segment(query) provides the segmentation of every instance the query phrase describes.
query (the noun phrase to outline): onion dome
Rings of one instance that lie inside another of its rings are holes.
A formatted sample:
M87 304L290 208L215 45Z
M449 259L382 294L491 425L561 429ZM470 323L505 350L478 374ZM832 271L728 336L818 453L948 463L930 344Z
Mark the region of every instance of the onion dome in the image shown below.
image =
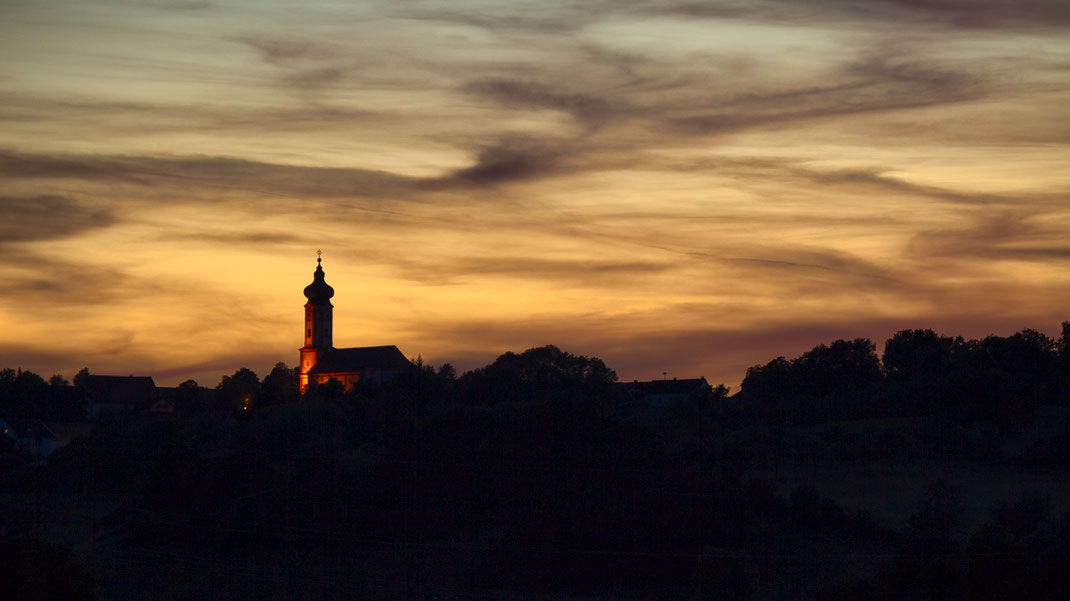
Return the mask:
M314 281L304 289L304 295L312 305L320 305L329 304L329 300L334 294L334 289L325 282L324 277L324 272L321 265L321 259L317 257L317 267L314 273Z

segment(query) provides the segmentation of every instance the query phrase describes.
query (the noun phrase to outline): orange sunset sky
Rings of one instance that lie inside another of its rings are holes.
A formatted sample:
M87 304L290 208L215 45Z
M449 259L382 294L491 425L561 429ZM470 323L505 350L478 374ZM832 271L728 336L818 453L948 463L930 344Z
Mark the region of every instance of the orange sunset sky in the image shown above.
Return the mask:
M192 378L209 387L242 365L263 376L277 360L295 365L302 341L302 288L311 282L318 247L335 297L335 343L340 346L398 345L406 355L471 370L503 352L547 344L604 359L624 380L699 376L737 388L747 367L839 338L870 337L879 345L898 329L920 326L971 337L1035 328L1054 336L1070 313L1070 5L1062 0L519 1L0 1L0 366L71 376L83 366L95 373L149 375L161 386Z

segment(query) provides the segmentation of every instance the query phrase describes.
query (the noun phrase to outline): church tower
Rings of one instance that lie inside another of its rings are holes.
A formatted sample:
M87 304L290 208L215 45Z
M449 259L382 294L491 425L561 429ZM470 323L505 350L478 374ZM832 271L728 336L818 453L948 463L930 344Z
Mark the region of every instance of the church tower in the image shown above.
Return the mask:
M300 362L298 366L299 386L303 390L309 385L309 370L316 365L320 358L333 348L332 332L333 306L330 301L334 294L333 288L326 283L321 263L322 259L318 257L313 282L304 289L304 295L308 299L304 307L305 315L304 345L300 350Z

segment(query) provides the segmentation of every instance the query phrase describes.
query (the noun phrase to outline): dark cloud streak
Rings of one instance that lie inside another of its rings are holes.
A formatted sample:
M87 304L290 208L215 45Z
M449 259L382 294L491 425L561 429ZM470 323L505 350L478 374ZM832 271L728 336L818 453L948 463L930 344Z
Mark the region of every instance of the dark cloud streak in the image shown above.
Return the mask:
M559 110L567 113L591 128L596 128L612 116L617 109L607 100L591 95L574 93L560 92L551 87L535 82L493 78L474 81L464 85L462 90L471 94L491 99L506 107Z
M50 195L31 197L20 197L0 196L0 215L4 215L0 222L0 246L18 242L27 242L65 238L96 229L108 227L118 220L110 210L90 206L69 197Z
M237 41L248 46L258 53L264 62L274 65L288 65L296 62L317 61L334 58L338 55L337 51L325 45L301 39L287 39L258 36L241 36L234 39Z
M66 257L56 258L13 245L0 245L0 266L4 266L4 276L0 281L0 297L5 305L17 303L26 303L32 306L49 308L64 307L76 308L91 305L98 305L117 300L120 290L130 282L123 270L95 265L81 260Z
M402 259L394 259L404 277L426 284L440 285L457 283L473 277L497 277L559 283L572 286L629 286L646 277L671 271L675 266L667 262L615 260L596 260L579 258L567 259L546 259L505 254L492 257L461 257L430 262L419 262Z
M1013 3L1000 0L871 0L863 2L852 0L809 0L804 3L791 0L765 0L756 2L702 3L697 2L633 3L636 14L684 18L727 19L769 23L798 25L802 23L860 27L884 30L892 25L948 30L1047 30L1070 26L1070 7L1061 0L1021 0Z
M1010 260L1048 262L1056 261L1061 262L1070 260L1070 246L1067 242L1065 229L1050 225L1046 226L1036 222L1044 215L1009 212L983 213L975 217L972 225L962 228L929 230L917 233L912 239L907 250L914 256L967 259Z

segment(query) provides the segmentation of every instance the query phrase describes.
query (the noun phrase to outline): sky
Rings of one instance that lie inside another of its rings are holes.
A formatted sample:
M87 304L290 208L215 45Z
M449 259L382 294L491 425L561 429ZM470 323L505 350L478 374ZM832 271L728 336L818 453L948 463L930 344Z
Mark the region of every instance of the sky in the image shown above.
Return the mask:
M736 389L748 367L841 338L869 337L879 346L898 329L922 327L969 338L1033 328L1055 336L1070 313L1070 8L1066 0L868 0L639 1L627 0L290 1L0 0L0 366L71 377L84 366L93 373L148 375L164 386L191 378L208 387L245 365L263 376L277 361L295 365L302 339L304 296L321 248L327 282L335 288L334 341L340 347L395 344L408 356L470 370L502 354L548 344L604 360L623 380L702 376Z

